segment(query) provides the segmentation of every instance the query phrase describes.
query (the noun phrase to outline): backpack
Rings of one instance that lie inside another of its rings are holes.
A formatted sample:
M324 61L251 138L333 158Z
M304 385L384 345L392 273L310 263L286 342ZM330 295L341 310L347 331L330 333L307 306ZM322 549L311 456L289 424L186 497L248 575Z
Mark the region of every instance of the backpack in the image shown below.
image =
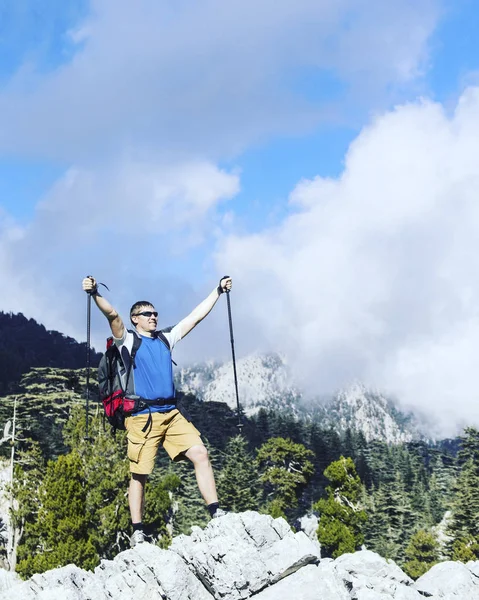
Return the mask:
M125 418L134 412L148 408L150 404L158 404L158 401L149 401L135 394L134 383L131 377L132 370L135 366L135 358L142 341L140 336L136 332L128 330L133 336L133 346L130 354L124 347L122 355L111 337L107 338L106 351L99 362L98 374L99 395L104 407L105 415L114 430L125 430ZM161 331L157 331L157 337L170 349L168 340ZM152 417L150 412L150 418L145 426L145 431Z

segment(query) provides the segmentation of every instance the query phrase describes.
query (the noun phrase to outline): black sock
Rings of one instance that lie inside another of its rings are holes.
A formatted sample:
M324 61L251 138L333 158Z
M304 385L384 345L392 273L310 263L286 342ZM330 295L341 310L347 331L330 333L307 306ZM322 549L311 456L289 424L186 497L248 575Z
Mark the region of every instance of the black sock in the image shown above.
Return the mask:
M219 502L216 502L209 504L207 507L211 517L213 517L219 507Z
M135 531L139 530L143 531L143 523L141 522L137 523L132 523L133 531Z

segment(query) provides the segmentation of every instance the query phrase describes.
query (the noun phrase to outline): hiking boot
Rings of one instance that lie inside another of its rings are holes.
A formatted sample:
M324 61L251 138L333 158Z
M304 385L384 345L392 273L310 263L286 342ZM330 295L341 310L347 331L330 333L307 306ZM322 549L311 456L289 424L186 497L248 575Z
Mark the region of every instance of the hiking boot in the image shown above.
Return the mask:
M214 519L222 517L229 513L226 511L220 508L218 508L215 512L212 518L214 518Z
M141 530L135 530L130 538L130 544L131 548L134 548L137 544L146 542L146 537L143 531Z

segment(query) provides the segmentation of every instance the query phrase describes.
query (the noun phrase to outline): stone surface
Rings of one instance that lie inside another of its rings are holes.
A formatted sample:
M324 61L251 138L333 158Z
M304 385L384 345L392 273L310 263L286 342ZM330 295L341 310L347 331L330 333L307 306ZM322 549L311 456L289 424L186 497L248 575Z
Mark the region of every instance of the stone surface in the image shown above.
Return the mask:
M336 571L337 575L347 582L350 588L351 597L361 600L395 599L414 600L421 598L418 592L412 588L413 580L404 573L393 561L387 560L368 550L363 550L359 552L343 555L334 561L332 568Z
M274 519L267 515L260 515L252 510L239 514L229 513L220 519L212 520L204 530L195 531L191 536L177 536L171 546L171 550L181 556L213 595L230 600L243 599L305 566L319 559L317 548L302 531L294 534L283 519Z
M418 579L414 585L415 589L424 595L429 595L435 599L456 600L479 600L479 578L465 565L459 562L447 561L435 565L426 573Z
M466 566L475 576L479 577L479 561L469 561L466 565Z
M479 600L479 561L467 563L445 562L435 566L415 583L394 563L366 550L342 556L335 560L318 558L318 548L303 532L293 533L285 521L250 511L242 514L231 514L211 521L205 529L195 528L191 536L178 536L168 551L146 543L121 553L112 560L105 560L91 573L70 565L49 571L23 582L15 582L13 574L0 573L0 600L244 600L415 600Z
M357 552L345 554L336 559L334 563L336 569L346 571L354 577L386 579L409 585L413 584L413 580L404 573L393 561L385 559L372 551L366 550L362 550Z
M306 534L310 540L314 543L320 553L321 548L317 536L317 531L319 523L319 520L317 516L313 514L308 514L301 517L298 521L298 528Z
M95 570L95 574L99 576L105 588L112 598L121 598L120 593L124 589L125 573L132 573L136 575L135 579L128 580L129 594L122 597L144 600L163 598L170 600L214 600L211 595L178 555L170 551L163 550L150 544L139 544L132 550L126 551L120 554L112 561L105 561Z
M0 593L11 588L14 585L20 582L20 577L15 573L11 571L8 571L4 569L0 569Z
M321 570L321 566L312 565L308 565L290 576L283 579L274 585L265 589L254 596L254 600L350 600L350 595L347 590L342 581L336 578L332 569L328 572Z
M18 583L0 594L0 600L83 600L84 597L82 591L90 580L93 578L93 574L83 570L73 565L67 565L67 566L51 570L44 573L35 575L30 579L24 582ZM99 595L95 600L102 600L107 597Z

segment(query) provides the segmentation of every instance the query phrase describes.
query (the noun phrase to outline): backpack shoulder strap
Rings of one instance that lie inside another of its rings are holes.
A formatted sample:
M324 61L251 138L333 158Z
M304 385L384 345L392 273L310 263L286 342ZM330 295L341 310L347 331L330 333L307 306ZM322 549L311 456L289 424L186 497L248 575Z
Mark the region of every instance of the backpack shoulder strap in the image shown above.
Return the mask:
M162 341L168 349L169 350L171 351L171 348L169 342L167 338L164 334L165 332L168 333L171 329L171 327L156 332L156 337Z
M132 348L130 356L131 356L131 361L134 362L134 359L139 348L142 342L141 337L137 332L132 330L128 330L128 332L133 334L133 341Z
M171 347L169 342L167 338L164 334L170 332L173 328L171 325L170 327L159 330L156 333L157 338L161 340L165 345L170 352L171 355ZM172 363L177 367L177 363L171 358Z
M128 330L128 332L132 333L133 337L133 342L129 361L127 370L125 387L124 391L127 392L132 367L135 368L135 360L136 354L142 342L141 337L136 331Z

